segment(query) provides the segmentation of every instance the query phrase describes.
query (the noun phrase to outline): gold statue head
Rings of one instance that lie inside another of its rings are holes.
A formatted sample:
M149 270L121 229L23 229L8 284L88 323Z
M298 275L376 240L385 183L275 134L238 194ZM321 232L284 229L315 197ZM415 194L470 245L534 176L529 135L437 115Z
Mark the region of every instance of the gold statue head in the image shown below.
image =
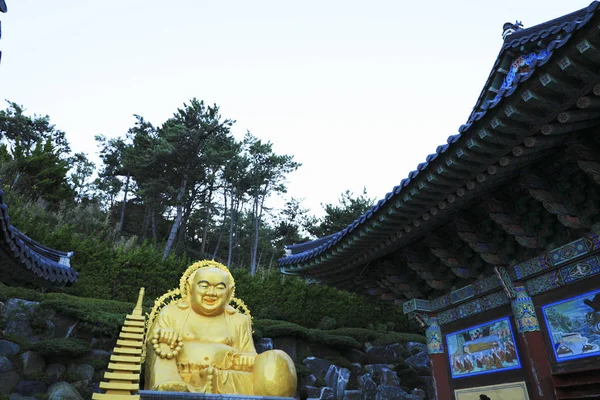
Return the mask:
M208 316L214 316L222 314L232 298L234 287L230 274L218 268L212 267L199 268L188 280L188 286L187 290L189 303L194 311L198 314Z

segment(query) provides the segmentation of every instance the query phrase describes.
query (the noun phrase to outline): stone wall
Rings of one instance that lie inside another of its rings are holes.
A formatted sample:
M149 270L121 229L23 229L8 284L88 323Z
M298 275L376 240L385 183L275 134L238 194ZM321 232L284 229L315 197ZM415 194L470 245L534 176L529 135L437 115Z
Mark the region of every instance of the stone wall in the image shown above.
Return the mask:
M99 386L116 340L111 337L104 337L91 331L89 325L82 324L74 318L40 307L38 303L17 299L10 299L0 305L0 319L3 329L0 336L0 400L46 399L51 400L70 400L91 399L92 393L99 392ZM308 342L294 337L275 337L258 340L256 346L259 352L275 348L286 351L294 360L297 366L299 379L297 398L304 399L368 400L401 399L419 400L433 399L429 363L425 344L420 343L394 344L386 346L373 346L366 342L361 350L333 348Z

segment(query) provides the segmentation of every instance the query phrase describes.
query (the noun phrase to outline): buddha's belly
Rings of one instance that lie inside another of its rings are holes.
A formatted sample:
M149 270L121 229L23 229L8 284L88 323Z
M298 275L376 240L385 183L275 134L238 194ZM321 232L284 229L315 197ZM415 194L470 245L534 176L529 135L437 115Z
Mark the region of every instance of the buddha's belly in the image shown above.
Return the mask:
M190 364L198 366L215 366L227 369L227 363L228 356L235 352L234 348L225 344L209 342L195 341L186 341L177 358L177 364Z

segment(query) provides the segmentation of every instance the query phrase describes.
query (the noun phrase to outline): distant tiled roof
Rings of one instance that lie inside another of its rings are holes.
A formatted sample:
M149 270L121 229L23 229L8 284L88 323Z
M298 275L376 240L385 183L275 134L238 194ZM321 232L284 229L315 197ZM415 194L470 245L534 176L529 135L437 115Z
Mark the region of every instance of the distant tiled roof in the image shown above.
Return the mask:
M446 144L441 145L421 163L404 179L365 213L341 231L330 236L296 246L304 250L278 260L282 273L300 274L320 263L338 256L343 252L358 254L365 252L365 244L355 245L363 236L370 236L373 226L380 227L388 225L386 213L382 209L388 210L391 206L410 212L412 200L417 204L427 201L428 197L436 197L444 187L435 185L436 178L444 176L449 161L460 170L470 163L469 156L464 154L464 150L488 141L494 133L480 127L474 132L471 127L513 94L521 84L529 79L537 69L551 60L555 52L566 44L574 34L588 23L597 10L598 2L594 1L586 8L533 27L519 30L507 36L486 83L467 122L460 127L457 134L449 136ZM499 119L490 117L489 125L494 129L503 123ZM451 160L445 158L445 163L434 161L442 155L451 157ZM502 116L512 118L509 105ZM514 144L505 144L508 153Z
M11 225L7 206L4 201L4 193L0 188L0 271L3 277L13 282L32 282L46 286L62 287L71 285L78 280L78 273L70 267L70 259L74 253L55 250L43 245L30 238Z

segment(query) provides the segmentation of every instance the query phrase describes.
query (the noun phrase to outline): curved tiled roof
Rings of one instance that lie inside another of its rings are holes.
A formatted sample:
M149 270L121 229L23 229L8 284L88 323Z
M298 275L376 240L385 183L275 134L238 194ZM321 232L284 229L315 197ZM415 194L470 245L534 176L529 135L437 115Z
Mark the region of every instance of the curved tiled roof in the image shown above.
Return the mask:
M30 238L11 225L7 206L4 202L4 193L0 188L0 240L3 258L8 257L8 263L2 261L0 268L11 269L10 271L3 271L7 275L11 275L12 279L20 282L33 281L42 285L59 287L71 285L78 280L78 273L70 267L70 259L74 253L55 250L43 245ZM18 270L14 269L16 264Z
M288 269L295 265L301 264L314 259L336 246L341 240L350 235L375 216L382 207L394 200L401 200L400 194L408 194L410 198L420 191L415 188L405 189L418 176L426 172L434 174L440 171L433 171L430 165L436 158L454 148L456 143L467 133L475 122L483 118L490 110L495 108L506 98L510 97L520 85L531 77L536 69L547 63L552 57L555 51L565 45L571 38L573 34L587 24L597 10L598 2L594 1L586 8L542 24L526 29L521 29L507 36L486 83L467 122L460 127L457 134L449 136L446 143L437 147L436 152L427 156L425 162L420 163L415 170L408 173L408 177L404 179L366 212L341 231L329 237L295 246L304 246L304 251L279 259L279 265L283 273L293 273ZM491 99L486 99L486 95L493 87L493 82L497 80L498 73L506 75L496 93ZM511 64L508 71L502 70L501 66L507 61L509 52L514 52L517 48L521 55L514 60L508 60ZM527 44L541 41L545 44L545 49L526 52ZM486 133L484 128L479 133L480 138Z

